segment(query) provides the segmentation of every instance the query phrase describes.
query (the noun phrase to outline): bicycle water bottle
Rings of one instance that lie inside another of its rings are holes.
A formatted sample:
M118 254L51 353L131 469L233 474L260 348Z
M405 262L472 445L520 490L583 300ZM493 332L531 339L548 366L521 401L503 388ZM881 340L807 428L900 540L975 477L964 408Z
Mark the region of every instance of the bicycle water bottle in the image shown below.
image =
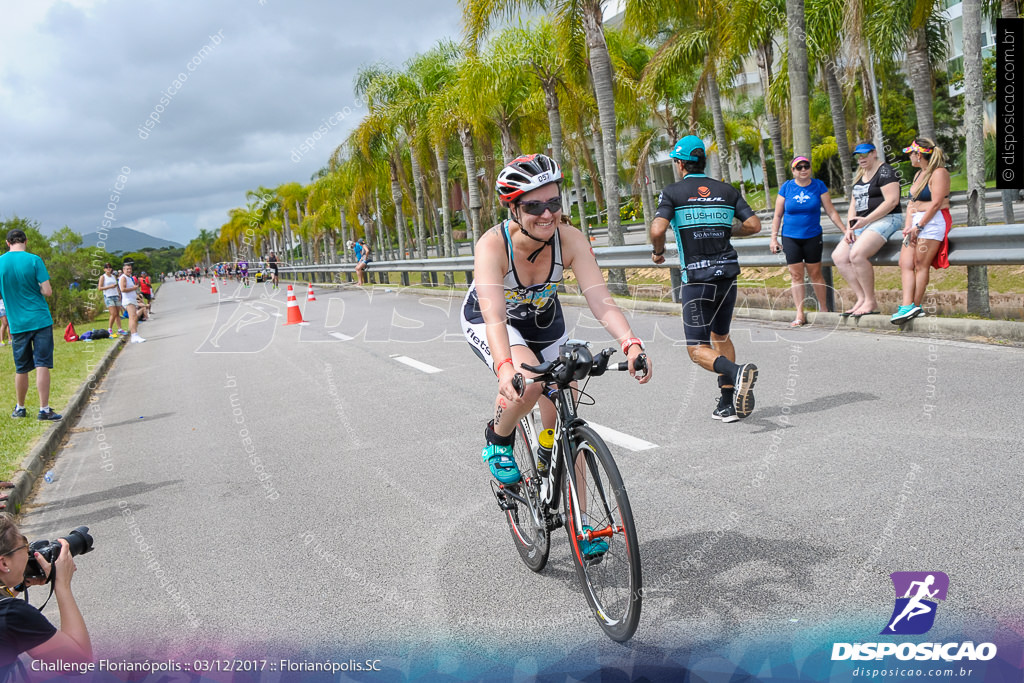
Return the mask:
M547 476L554 440L554 429L544 429L538 436L537 465L538 472L542 475Z

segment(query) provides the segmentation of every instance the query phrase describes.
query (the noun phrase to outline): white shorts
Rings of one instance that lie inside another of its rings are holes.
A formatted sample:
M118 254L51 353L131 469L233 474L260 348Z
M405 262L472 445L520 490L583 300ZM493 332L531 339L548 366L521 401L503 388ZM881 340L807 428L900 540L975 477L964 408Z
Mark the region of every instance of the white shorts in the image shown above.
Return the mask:
M122 307L127 307L128 305L137 306L137 298L136 293L137 292L133 291L129 293L122 293L121 298L121 303Z
M558 348L568 340L568 331L564 332L560 338L554 341L541 344L527 342L513 326L506 325L510 346L523 346L528 348L538 356L541 362L553 360L558 357ZM476 354L494 371L494 361L487 340L485 323L471 323L463 317L462 322L464 335Z
M5 317L6 315L5 308L2 300L0 300L0 317Z
M943 215L940 210L925 224L918 224L919 230L918 235L918 239L924 239L941 241L944 240L946 233L946 223ZM924 216L924 212L915 212L912 219L912 223L920 220Z

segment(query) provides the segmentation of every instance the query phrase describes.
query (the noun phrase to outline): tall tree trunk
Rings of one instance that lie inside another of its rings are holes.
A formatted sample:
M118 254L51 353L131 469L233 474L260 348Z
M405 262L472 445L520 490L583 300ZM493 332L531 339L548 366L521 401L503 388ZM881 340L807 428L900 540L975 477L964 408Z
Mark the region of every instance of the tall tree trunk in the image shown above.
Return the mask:
M603 138L599 121L594 123L591 129L594 145L595 155L595 159L597 166L598 174L595 178L600 178L602 183L605 175L604 170L605 159L603 151Z
M379 191L375 188L375 193L376 213L375 220L377 236L377 250L383 259L389 259L390 243L390 237L386 235L386 230L384 225L379 195Z
M588 170L592 185L592 195L598 214L604 204L601 188L600 172L596 165L589 143L583 135L580 146L583 153L583 161ZM581 132L587 130L581 118L579 122ZM591 128L593 136L594 131ZM583 182L581 178L581 187Z
M587 0L583 13L583 23L601 125L605 160L603 175L607 209L609 244L613 246L625 245L619 214L619 182L617 166L617 140L616 119L613 86L613 69L602 27L602 3L598 0ZM624 269L610 269L608 279L609 290L614 294L629 295Z
M416 155L416 150L413 146L410 150L411 163L416 209L416 228L417 254L419 258L427 258L425 229L424 202L422 187L423 182L422 171Z
M344 253L341 259L338 259L342 262L349 262L350 251L347 246L348 240L353 240L354 235L350 237L347 222L347 218L345 209L339 205L339 217L341 229L341 240L344 247Z
M506 165L518 156L517 147L513 139L509 122L504 120L500 120L496 122L500 135L503 159L503 164Z
M907 53L907 67L910 85L912 89L917 119L918 135L924 137L935 140L932 68L929 59L927 33L923 26L911 32Z
M574 156L572 163L572 169L578 210L580 217L580 227L584 234L589 237L590 232L589 225L587 220L585 204L583 198L583 187L582 176L578 162Z
M484 155L481 160L484 170L484 183L481 189L481 234L483 230L483 225L493 225L503 218L500 212L502 208L497 197L495 186L498 171L493 139L489 136L484 136L480 142Z
M393 160L389 161L391 181L391 196L395 209L395 225L398 241L398 259L406 259L406 254L405 242L406 224L403 209L403 195L401 186L398 176L397 163Z
M985 200L983 110L984 102L981 45L981 28L982 22L980 1L963 2L963 37L965 100L965 121L968 191L968 225L986 225ZM987 267L983 266L968 267L968 312L984 316L989 315L989 304Z
M286 206L282 206L283 222L283 239L285 248L287 251L287 261L291 262L295 260L291 240L291 231L289 214Z
M645 155L642 161L643 172L640 179L640 184L641 200L643 212L644 225L649 228L653 220L656 208L652 194L651 187L650 160L649 155Z
M870 132L880 160L887 161L884 149L884 133L882 126L879 97L873 61L873 55L866 40L863 46L864 60L867 68L868 84L870 88L870 97L873 107L873 112L869 119L871 127Z
M810 159L811 149L809 103L808 66L806 38L806 28L804 12L804 0L786 0L788 43L788 61L790 92L790 100L794 147L794 156L804 156Z
M711 108L714 127L715 138L718 151L721 179L728 184L732 182L728 161L729 153L725 127L717 81L714 71L714 66L710 65L708 69L706 91L709 107Z
M468 126L461 126L458 132L463 151L467 181L467 189L469 196L469 212L471 219L471 227L473 239L473 249L481 236L480 219L480 213L481 201L477 176L477 170L475 154L473 148L473 136Z
M747 200L747 196L745 184L742 173L742 168L740 168L738 179L740 186L741 195L745 202ZM738 143L734 140L732 142L732 157L738 161L740 158Z
M763 183L765 194L765 208L770 210L773 206L769 184L768 173L768 169L766 161L763 138L758 140L758 150L763 178Z
M850 164L851 154L849 146L843 102L843 96L841 86L831 65L836 63L832 58L819 64L824 74L830 103L830 108L837 147L837 153L842 171L843 192L848 198L852 190L852 174Z
M563 136L558 94L553 80L542 79L541 83L545 98L545 102L551 138L552 158L563 170L564 176ZM568 183L563 181L561 185L562 204L568 215L569 200Z
M442 238L443 244L444 256L449 257L454 256L454 247L449 203L448 172L449 174L447 144L435 146L435 154L437 161L442 209L443 233ZM441 250L442 245L438 245Z
M765 105L767 128L772 147L773 161L776 174L777 183L780 187L786 176L786 155L783 145L781 127L778 116L769 108L766 100ZM773 79L771 66L773 58L773 49L771 41L760 46L756 54L762 86L762 92L767 93ZM767 175L764 183L768 184Z

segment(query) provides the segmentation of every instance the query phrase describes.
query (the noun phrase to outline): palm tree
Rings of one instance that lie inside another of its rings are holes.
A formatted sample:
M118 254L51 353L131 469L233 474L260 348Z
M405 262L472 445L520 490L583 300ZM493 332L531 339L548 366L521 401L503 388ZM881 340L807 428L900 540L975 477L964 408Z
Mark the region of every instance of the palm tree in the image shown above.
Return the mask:
M471 45L476 45L487 30L492 18L519 9L541 8L551 12L561 35L577 40L581 36L585 39L599 115L604 165L603 174L610 244L614 246L624 245L624 241L619 214L619 188L616 117L613 89L613 71L603 30L603 0L461 0L464 12L464 21ZM609 287L614 294L628 294L624 270L615 269L609 272Z
M965 102L966 164L968 184L968 225L985 225L987 221L985 211L985 170L983 119L984 101L981 44L982 16L980 2L969 0L963 3L963 38ZM989 315L987 266L974 266L968 268L968 311L980 315Z
M810 158L811 149L807 48L804 0L786 0L786 6L788 45L788 62L794 150L794 156L805 156Z

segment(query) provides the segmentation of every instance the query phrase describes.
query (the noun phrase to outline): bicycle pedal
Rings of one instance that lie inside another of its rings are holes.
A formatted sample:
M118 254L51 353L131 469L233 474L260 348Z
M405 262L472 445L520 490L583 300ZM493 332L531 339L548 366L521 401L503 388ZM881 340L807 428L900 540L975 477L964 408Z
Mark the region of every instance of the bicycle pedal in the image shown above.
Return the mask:
M506 511L512 511L516 509L516 505L515 502L505 495L504 491L500 488L492 481L491 484L492 491L501 510Z

